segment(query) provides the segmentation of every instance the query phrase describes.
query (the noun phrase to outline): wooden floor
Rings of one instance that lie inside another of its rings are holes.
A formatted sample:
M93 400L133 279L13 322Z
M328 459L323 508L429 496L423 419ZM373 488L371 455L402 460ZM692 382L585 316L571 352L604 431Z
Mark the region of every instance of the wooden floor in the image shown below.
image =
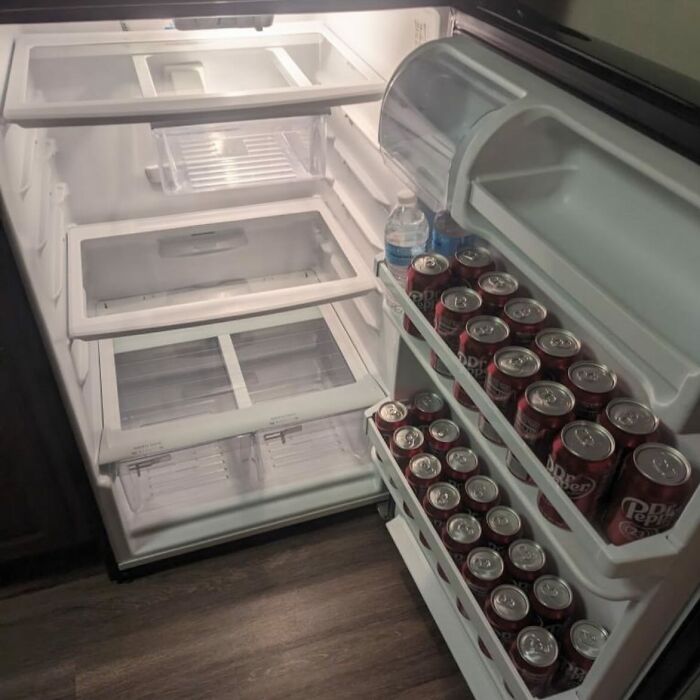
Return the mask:
M194 562L186 563L121 585L110 582L99 566L89 567L37 590L0 589L0 699L130 699L281 700L339 698L463 699L472 697L375 510L366 509L302 527Z

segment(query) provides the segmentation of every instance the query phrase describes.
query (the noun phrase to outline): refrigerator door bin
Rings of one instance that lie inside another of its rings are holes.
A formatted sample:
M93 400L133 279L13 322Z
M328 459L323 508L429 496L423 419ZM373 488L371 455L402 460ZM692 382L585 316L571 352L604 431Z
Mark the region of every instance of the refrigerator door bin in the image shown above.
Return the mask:
M550 295L571 306L573 316L586 315L631 367L620 374L643 375L651 401L666 424L678 432L700 432L700 326L697 240L700 233L700 195L692 187L698 176L689 163L652 143L630 138L625 127L591 111L576 110L576 121L558 107L524 107L484 137L479 147L468 153L460 166L453 214L457 220L469 221L471 206L496 227L482 234L509 258L532 268L529 277L551 288Z
M546 527L554 530L561 541L571 545L567 548L576 559L578 568L584 571L595 571L595 576L605 581L630 577L661 577L672 558L678 555L692 539L700 508L700 488L696 490L672 530L623 546L611 545L564 494L536 456L522 440L513 427L460 362L457 357L438 335L382 263L379 269L380 276L389 291L395 296L426 342L414 339L403 329L400 316L388 314L407 347L423 368L432 375L434 382L456 414L466 421L474 424L475 439L484 443L486 449L501 455L497 461L499 472L504 478L516 481L509 473L505 464L506 449L494 446L483 437L476 426L478 413L464 409L452 395L452 381L441 378L430 368L429 350L434 350L502 439L570 527L571 533L546 524L545 519L538 517ZM534 512L538 512L536 501L537 489L518 482L514 488L530 502L529 508ZM697 454L698 443L690 441L682 448L689 456L692 462Z
M403 179L407 179L423 201L434 211L448 208L451 192L451 174L454 163L478 129L480 119L524 96L525 90L490 70L460 50L460 38L453 37L428 43L415 50L399 67L390 81L382 104L379 128L379 143L388 163L396 168Z
M384 394L370 375L332 307L314 307L211 325L99 341L104 426L100 451L101 464L168 451L258 430L275 432L280 424L314 419L335 411L365 408Z
M164 192L168 194L183 194L244 187L283 182L298 182L323 177L325 173L325 154L326 140L324 115L189 126L155 128L153 133L159 157L160 179Z
M452 622L459 620L471 645L477 646L480 638L491 654L492 660L488 660L476 649L470 657L471 665L477 666L481 679L492 677L500 692L505 682L513 696L519 700L531 700L533 696L521 680L505 649L484 614L482 607L472 594L464 578L444 546L441 539L406 480L368 412L367 429L377 468L396 505L398 520L407 527L415 544L428 564L435 586L445 591L452 605ZM554 571L570 583L576 594L576 618L587 617L603 625L612 635L631 604L629 600L623 599L613 601L600 597L585 587L585 581L568 568L568 560L560 558L560 547L552 541L557 538L542 531L540 523L524 510L510 487L500 477L500 473L489 457L481 452L473 427L464 424L459 416L455 419L467 435L471 445L479 454L482 466L506 490L505 497L515 510L520 512L531 535L546 551L548 558L548 571ZM412 387L421 386L421 373L413 371ZM557 698L576 698L576 693L550 694ZM602 657L598 663L610 663L611 659ZM447 581L442 580L437 567L445 574ZM460 604L469 620L459 611ZM464 652L458 652L457 663ZM470 674L466 673L465 678L469 682ZM588 679L583 682L590 686Z
M319 196L246 207L72 227L68 236L69 329L71 337L96 338L229 319L307 306L364 294L375 287L375 281L334 215Z
M185 36L177 31L26 34L16 37L4 114L7 120L27 127L139 122L162 123L191 123L313 113L333 105L381 99L385 82L320 22L291 22L267 27L258 32L253 28L187 32Z

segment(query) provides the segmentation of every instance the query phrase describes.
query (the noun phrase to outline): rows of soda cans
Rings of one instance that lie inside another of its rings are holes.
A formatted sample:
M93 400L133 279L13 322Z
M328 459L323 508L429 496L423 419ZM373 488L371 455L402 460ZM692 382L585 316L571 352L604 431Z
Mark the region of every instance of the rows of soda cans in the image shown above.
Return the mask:
M503 494L495 481L483 473L477 454L468 447L458 425L450 419L449 409L439 395L427 390L416 393L409 404L394 400L383 403L375 413L375 422L412 489L491 625L533 695L573 688L582 681L607 639L608 631L591 620L577 618L577 601L571 586L563 579L549 572L546 553L538 543L526 537L526 525L515 510L502 503ZM480 641L481 652L491 658L486 646ZM404 509L409 517L414 517L405 503ZM460 603L459 612L469 619ZM427 541L421 536L422 545L429 547ZM437 571L447 581L442 568Z
M648 406L627 397L613 397L618 381L614 371L598 361L581 358L582 342L569 330L549 326L546 306L534 299L518 295L519 283L515 275L497 270L495 260L485 246L458 249L451 261L435 252L414 257L407 277L407 293L441 337L550 472L553 478L590 522L599 521L610 542L619 546L666 530L675 523L692 491L691 467L680 451L659 442L660 422ZM542 514L555 525L569 529L549 500L540 492L537 499ZM505 460L511 472L526 483L535 484L510 451ZM456 380L452 390L459 403L475 411L475 403ZM496 444L504 445L499 435L482 415L478 421L482 433ZM445 376L452 376L433 350L430 361L434 369ZM421 336L407 315L403 325L413 336Z

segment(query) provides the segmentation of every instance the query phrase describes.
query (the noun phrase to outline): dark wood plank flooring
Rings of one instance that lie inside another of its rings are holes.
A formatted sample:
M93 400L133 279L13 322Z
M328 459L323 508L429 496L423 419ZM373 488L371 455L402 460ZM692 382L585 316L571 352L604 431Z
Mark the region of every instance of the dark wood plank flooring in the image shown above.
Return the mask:
M218 555L170 568L125 584L113 584L97 566L85 569L42 589L0 591L0 696L3 700L132 699L290 700L316 698L388 698L446 700L472 697L377 514L370 508L253 542L253 546L233 547Z

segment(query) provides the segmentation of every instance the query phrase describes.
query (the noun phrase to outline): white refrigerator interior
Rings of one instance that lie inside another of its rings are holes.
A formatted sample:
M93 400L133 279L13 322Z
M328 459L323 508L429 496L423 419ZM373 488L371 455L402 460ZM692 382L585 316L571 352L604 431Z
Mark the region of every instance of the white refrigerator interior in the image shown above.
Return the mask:
M691 604L700 580L694 556L700 545L700 494L695 494L672 530L626 546L613 546L568 500L520 437L394 281L382 261L384 223L400 189L409 186L433 210L448 209L461 225L478 233L528 291L622 378L622 392L649 404L696 470L700 466L699 167L466 36L453 34L456 16L448 9L414 9L276 17L270 27L185 31L116 23L5 27L0 34L0 58L4 79L0 182L16 255L42 327L117 562L124 569L271 528L392 497L397 511L387 527L470 687L479 700L533 698L426 517L370 417L387 395L407 400L418 389L441 393L471 445L545 551L553 571L567 579L576 591L578 612L609 629L608 642L580 687L551 697L608 700L625 698ZM474 416L453 398L452 383L431 370L429 351L434 350L506 443L502 448L483 438ZM504 465L507 446L571 528L563 531L540 517L534 488L515 479ZM413 338L383 299L388 289L425 338ZM480 637L493 657L488 660L477 647Z

